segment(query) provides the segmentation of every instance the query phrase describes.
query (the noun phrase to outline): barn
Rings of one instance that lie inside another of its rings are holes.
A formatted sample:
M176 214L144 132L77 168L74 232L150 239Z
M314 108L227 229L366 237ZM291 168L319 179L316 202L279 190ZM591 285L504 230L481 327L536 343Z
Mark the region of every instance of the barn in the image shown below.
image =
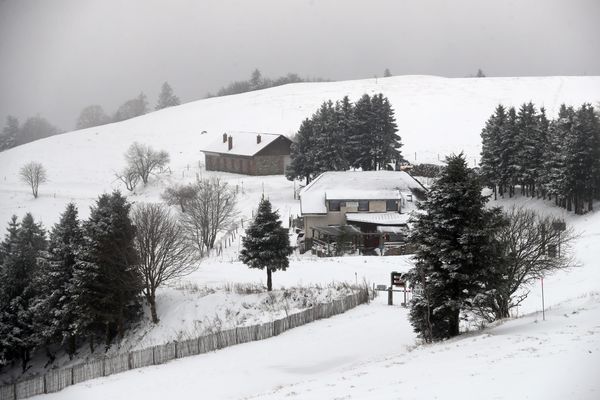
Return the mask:
M221 138L204 149L206 169L210 171L220 171L251 175L273 175L284 174L286 168L290 161L290 148L292 141L286 137L280 134L244 132L223 133Z

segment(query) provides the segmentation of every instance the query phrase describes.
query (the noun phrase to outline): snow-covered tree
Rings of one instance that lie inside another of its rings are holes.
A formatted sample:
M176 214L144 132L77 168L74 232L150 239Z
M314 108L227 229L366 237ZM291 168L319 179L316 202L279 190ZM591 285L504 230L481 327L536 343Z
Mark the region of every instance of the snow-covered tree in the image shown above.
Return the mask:
M38 162L33 161L26 164L20 169L19 174L22 182L23 182L30 186L34 198L38 198L38 189L40 184L47 182L47 175L46 170L42 164Z
M45 232L41 225L35 221L31 214L27 213L19 225L15 216L8 228L9 233L2 245L2 263L0 267L0 327L0 354L4 359L21 360L23 372L27 369L31 353L43 341L42 334L36 328L35 301L39 291L39 268L45 256L46 244Z
M72 292L73 278L75 265L83 247L83 232L79 221L77 208L73 203L69 203L60 218L59 222L55 224L50 234L47 262L42 265L40 288L41 294L36 312L41 322L37 324L43 331L44 338L48 341L57 341L66 345L67 352L71 358L76 351L77 341L74 326L76 322L75 303Z
M135 228L129 216L131 205L119 192L101 195L91 209L90 217L84 224L84 250L74 268L73 290L79 319L77 326L79 333L81 329L91 335L102 332L108 345L115 335L123 336L127 322L137 315L140 307L139 295L143 286L143 280L136 268L138 261L135 245Z
M384 70L383 77L391 77L392 75L389 69L390 68L387 68Z
M301 124L299 130L294 137L291 147L291 152L290 157L291 161L286 170L286 176L288 180L301 179L305 179L307 184L317 175L319 171L317 167L315 149L316 136L313 127L313 123L312 119L305 119Z
M289 265L289 256L293 251L293 247L290 246L288 233L286 229L282 227L278 212L272 210L272 205L268 199L262 198L259 204L257 213L255 218L247 229L246 234L242 239L243 248L240 253L240 260L251 268L262 269L266 269L267 275L267 290L272 291L272 273L276 271L285 271Z
M18 136L20 132L19 122L17 118L11 115L7 116L6 125L3 129L0 138L0 151L10 148L14 147Z
M155 108L157 110L163 109L169 107L176 106L180 104L180 100L174 93L171 87L168 82L164 82L162 86L161 91L159 95L157 104Z
M168 153L164 150L156 151L150 146L142 143L134 142L128 149L125 155L127 166L125 172L135 172L141 179L144 185L147 185L150 175L155 174L167 165L170 161Z
M58 134L59 130L44 118L38 115L28 118L23 124L17 137L16 138L15 145L19 145Z
M411 304L410 320L416 332L428 341L459 335L459 316L461 311L471 306L472 299L477 295L483 284L488 281L490 270L498 251L493 234L500 223L499 209L489 211L484 208L488 198L481 194L482 187L476 174L468 168L463 154L446 158L447 165L428 193L428 198L419 205L423 211L414 222L414 229L411 240L418 246L415 256L416 264L409 272L409 280L423 289L423 294L414 298Z

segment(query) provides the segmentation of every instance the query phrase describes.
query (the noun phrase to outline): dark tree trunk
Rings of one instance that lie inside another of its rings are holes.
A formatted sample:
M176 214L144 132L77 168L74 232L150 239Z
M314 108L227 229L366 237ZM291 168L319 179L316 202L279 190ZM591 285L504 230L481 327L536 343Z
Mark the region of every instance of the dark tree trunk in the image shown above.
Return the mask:
M458 336L460 332L459 331L459 310L453 310L450 315L449 317L448 336L451 337Z
M76 339L74 335L69 335L67 348L67 352L69 356L69 359L72 360L76 349Z
M22 371L23 373L27 370L27 366L30 359L30 355L29 350L22 350L21 356L22 366Z
M267 269L267 289L268 291L272 291L272 272L270 268L268 266Z
M159 321L156 310L156 304L155 297L154 293L152 293L147 296L147 300L150 307L151 314L151 318L153 323L158 323Z

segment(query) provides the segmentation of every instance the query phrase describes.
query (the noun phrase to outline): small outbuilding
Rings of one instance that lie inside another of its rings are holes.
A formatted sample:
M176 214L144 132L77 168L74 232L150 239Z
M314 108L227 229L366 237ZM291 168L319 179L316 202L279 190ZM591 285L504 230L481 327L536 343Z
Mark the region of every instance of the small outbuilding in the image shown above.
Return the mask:
M290 148L292 141L286 137L280 134L244 132L223 133L220 139L202 150L205 154L205 162L207 171L220 171L250 175L280 175L285 173L285 169L290 162Z

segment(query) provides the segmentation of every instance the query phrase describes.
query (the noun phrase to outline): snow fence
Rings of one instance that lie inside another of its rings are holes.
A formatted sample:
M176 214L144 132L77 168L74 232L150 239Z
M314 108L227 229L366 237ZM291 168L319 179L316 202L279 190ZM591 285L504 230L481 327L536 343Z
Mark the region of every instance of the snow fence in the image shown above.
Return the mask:
M173 359L186 357L205 353L239 344L266 339L280 334L290 329L321 319L340 314L361 304L368 302L369 296L368 289L361 289L350 295L330 303L318 304L310 308L274 321L256 325L240 327L206 335L193 339L177 342L172 342L148 348L96 359L70 367L51 370L43 375L34 377L8 385L0 386L0 400L16 400L47 393L57 392L68 386L89 380L147 366L163 364Z

